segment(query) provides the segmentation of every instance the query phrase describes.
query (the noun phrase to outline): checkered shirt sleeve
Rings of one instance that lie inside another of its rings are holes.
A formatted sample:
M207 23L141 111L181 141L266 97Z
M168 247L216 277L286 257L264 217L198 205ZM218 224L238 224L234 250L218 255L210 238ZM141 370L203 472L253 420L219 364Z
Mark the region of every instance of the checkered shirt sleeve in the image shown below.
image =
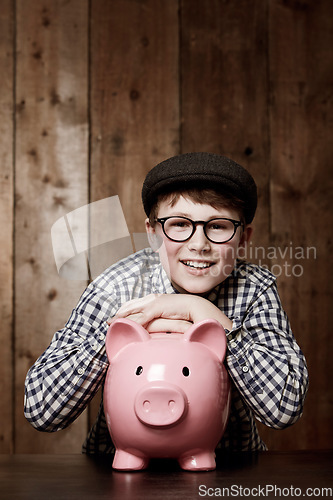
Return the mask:
M274 276L266 270L250 265L242 265L238 270L238 275L236 279L231 277L224 285L221 291L220 302L220 307L233 322L233 328L228 334L228 350L226 360L229 373L235 385L251 410L259 421L273 428L280 429L292 424L301 416L305 397L308 386L308 375L305 358L292 333L288 319L281 305Z
M139 256L132 256L113 266L88 286L64 328L55 334L49 346L30 369L26 377L24 410L27 420L38 430L51 432L60 430L71 424L81 413L103 383L108 365L105 347L105 338L108 326L106 320L115 315L121 304L131 299L151 292L151 270L147 262L147 252L143 251ZM149 255L150 267L155 257Z

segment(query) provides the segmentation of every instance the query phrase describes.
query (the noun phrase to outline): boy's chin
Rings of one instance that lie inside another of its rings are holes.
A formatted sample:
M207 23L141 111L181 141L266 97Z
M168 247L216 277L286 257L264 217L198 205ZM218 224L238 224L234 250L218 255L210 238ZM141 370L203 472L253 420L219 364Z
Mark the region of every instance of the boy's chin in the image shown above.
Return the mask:
M172 281L174 288L181 293L188 294L198 295L203 296L207 295L218 283L213 283L204 285L204 284L195 283L179 284L174 281Z

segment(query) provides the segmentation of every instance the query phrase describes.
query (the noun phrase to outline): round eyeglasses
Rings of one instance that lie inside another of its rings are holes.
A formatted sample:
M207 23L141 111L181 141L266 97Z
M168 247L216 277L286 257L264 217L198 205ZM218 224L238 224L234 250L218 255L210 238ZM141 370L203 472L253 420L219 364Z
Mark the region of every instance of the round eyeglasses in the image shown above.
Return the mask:
M198 224L202 224L204 233L206 237L210 242L219 244L229 242L234 236L238 227L243 226L243 222L227 218L217 218L206 221L194 221L186 217L178 216L169 216L171 217L158 218L154 221L161 223L164 234L172 241L179 242L184 242L191 238L195 232Z

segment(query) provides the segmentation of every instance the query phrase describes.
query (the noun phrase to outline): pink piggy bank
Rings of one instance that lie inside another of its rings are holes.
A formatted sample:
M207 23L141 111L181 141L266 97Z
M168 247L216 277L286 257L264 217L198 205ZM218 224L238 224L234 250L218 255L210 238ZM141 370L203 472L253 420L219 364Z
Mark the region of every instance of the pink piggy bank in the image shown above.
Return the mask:
M116 450L112 468L120 470L139 470L147 467L150 458L176 458L181 468L187 470L215 470L215 448L223 434L228 419L230 402L230 381L223 364L226 348L226 336L223 328L216 320L205 320L190 327L185 334L150 334L142 327L131 320L119 319L110 326L106 340L106 350L110 364L104 387L104 407L108 428Z

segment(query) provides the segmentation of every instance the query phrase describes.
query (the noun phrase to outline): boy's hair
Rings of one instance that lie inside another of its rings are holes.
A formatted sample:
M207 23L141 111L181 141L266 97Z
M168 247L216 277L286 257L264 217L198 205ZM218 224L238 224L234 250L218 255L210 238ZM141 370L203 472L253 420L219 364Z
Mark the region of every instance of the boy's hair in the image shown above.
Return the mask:
M243 224L246 224L244 214L244 202L233 195L228 194L224 194L213 189L207 188L205 189L194 188L182 189L161 193L158 195L156 203L153 204L149 217L149 223L154 227L160 204L163 202L168 200L171 207L172 207L176 204L180 197L188 198L195 203L211 205L214 209L225 208L235 209L239 215L240 219Z

